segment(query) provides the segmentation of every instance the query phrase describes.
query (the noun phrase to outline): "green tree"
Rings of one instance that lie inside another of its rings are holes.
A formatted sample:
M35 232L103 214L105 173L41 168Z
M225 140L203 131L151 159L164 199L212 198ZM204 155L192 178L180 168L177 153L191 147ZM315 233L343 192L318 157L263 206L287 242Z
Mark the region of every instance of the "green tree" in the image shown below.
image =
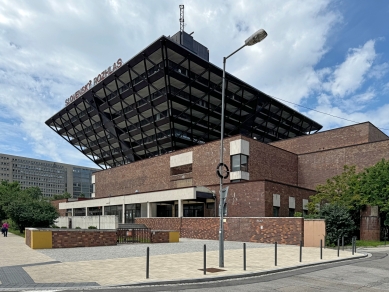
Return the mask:
M0 186L0 218L1 220L5 219L9 219L8 218L6 211L7 206L11 203L13 199L17 197L17 196L21 191L20 186L18 182L13 182L1 181Z
M62 193L64 194L56 194L51 197L51 200L57 200L70 198L72 197L70 193L66 192Z
M320 213L320 217L325 219L326 225L326 241L331 245L337 245L337 239L344 236L346 243L350 242L356 228L353 218L351 216L347 207L343 205L337 204L327 204L321 208Z
M360 192L362 197L366 198L366 204L373 206L378 206L383 219L385 220L388 218L389 210L389 161L382 160L372 167L366 168L364 172L360 176ZM389 220L386 222L389 223Z
M6 208L8 217L10 218L18 225L20 232L23 232L26 227L48 227L54 223L54 221L59 215L55 207L48 202L44 200L35 199L30 197L29 193L21 193L19 197L13 200Z
M356 173L356 169L355 166L348 166L346 165L342 174L333 177L327 180L325 184L319 185L316 187L317 195L311 196L308 206L309 213L319 213L319 209L327 203L340 205L345 207L351 211L356 211L358 210L367 203L366 197L362 196L360 190L360 175Z

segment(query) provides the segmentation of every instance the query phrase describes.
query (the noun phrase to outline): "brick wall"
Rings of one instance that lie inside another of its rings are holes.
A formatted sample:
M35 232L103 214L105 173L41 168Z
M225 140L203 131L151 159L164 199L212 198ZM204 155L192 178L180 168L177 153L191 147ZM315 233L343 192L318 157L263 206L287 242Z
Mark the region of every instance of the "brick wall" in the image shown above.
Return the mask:
M303 218L273 218L259 217L255 218L245 217L235 218L227 217L224 224L225 236L225 240L268 243L272 243L277 242L283 244L288 244L297 245L303 238ZM180 231L180 237L185 238L191 238L217 240L220 221L218 217L214 218L187 218L136 218L136 223L144 224L149 228L157 230L175 230Z
M52 230L52 248L64 248L81 247L104 246L117 245L117 238L116 231L110 230Z
M379 214L378 209L378 207L376 207L366 206L365 208L361 210L360 229L360 239L363 240L380 240L380 227L381 227Z
M58 200L50 201L50 202L57 210L59 214L59 216L66 216L66 211L65 209L61 209L60 211L59 207L59 204L62 203L67 202L67 199L62 199Z
M154 243L169 243L169 231L163 231L157 230L159 231L152 231L151 234L151 242Z
M220 141L215 141L206 144L193 147L149 159L139 161L122 166L95 173L96 181L96 198L103 197L110 195L115 196L135 193L136 189L139 193L145 192L190 186L211 185L216 185L220 182L216 174L216 168L220 161ZM224 139L224 161L230 168L230 142L236 140L241 139L249 141L250 145L250 151L249 166L250 180L260 180L267 179L297 185L298 179L297 171L298 163L297 155L240 135ZM193 157L192 172L181 176L171 175L170 166L170 156L188 152L193 151ZM229 178L224 182L229 184Z
M26 245L28 245L31 249L31 230L27 229L25 229L25 241Z
M271 143L271 145L284 149L297 154L301 154L338 148L380 140L385 137L388 138L384 133L379 134L377 129L368 122L364 123L331 130L325 131L310 135L283 140Z
M316 192L312 190L296 187L288 185L280 184L266 181L265 186L265 208L266 210L264 216L269 217L273 217L273 194L280 194L280 204L279 217L289 217L289 197L295 197L295 212L303 212L303 199L309 199L310 196L315 194Z
M344 165L356 165L358 172L363 170L364 168L372 166L384 158L389 160L389 140L385 140L383 141L353 146L325 151L299 155L299 186L307 188L314 189L316 185L325 183L327 179L342 173Z

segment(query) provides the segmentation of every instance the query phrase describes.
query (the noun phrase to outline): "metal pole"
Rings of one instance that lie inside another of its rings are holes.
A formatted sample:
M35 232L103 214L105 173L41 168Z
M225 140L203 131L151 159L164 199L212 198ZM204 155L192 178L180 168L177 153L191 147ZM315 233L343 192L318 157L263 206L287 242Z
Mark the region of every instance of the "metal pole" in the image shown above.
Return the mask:
M337 243L337 255L339 258L340 246L340 239L338 236Z
M354 255L354 237L352 237L352 255Z
M354 236L355 240L354 238L354 251L356 254L357 249L356 244L356 236Z
M299 261L302 262L302 241L300 241L300 256Z
M203 265L204 271L204 275L206 275L206 246L204 243L204 247L203 260L203 264L204 266Z
M150 278L149 277L149 247L147 247L146 262L146 279Z
M322 259L322 251L323 241L321 238L320 243L320 259Z
M220 181L220 190L219 195L220 193L219 212L220 219L219 240L219 267L224 267L224 236L223 215L224 200L222 197L223 182L223 178L221 176ZM223 153L224 147L223 143L224 135L224 122L225 100L225 75L226 59L224 56L223 61L223 69L222 92L222 98L221 121L221 131L220 154L220 166L219 171L222 175L223 163Z
M246 243L243 243L243 269L246 270Z
M275 266L277 266L277 242L275 242Z
M342 237L342 251L344 251L344 234Z

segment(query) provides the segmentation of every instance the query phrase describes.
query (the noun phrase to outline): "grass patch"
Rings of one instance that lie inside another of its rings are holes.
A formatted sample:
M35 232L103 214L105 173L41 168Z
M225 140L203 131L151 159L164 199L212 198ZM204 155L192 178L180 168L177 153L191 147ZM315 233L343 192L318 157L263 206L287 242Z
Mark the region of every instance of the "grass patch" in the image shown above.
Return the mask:
M9 229L8 232L8 233L12 233L12 234L20 236L24 238L25 237L25 233L22 233L18 230L13 229Z
M361 240L357 240L356 243L357 247L372 247L383 246L385 245L385 241L375 241ZM386 244L389 245L389 241L387 241Z

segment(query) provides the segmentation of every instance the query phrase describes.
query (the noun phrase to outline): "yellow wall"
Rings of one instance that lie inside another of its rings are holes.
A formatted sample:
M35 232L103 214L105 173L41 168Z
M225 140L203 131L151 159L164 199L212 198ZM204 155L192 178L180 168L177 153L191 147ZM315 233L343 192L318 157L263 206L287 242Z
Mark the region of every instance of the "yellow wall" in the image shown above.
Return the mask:
M180 233L177 231L170 231L169 234L169 242L179 242Z
M48 249L52 248L52 231L45 231L35 230L31 230L31 248L34 249Z

